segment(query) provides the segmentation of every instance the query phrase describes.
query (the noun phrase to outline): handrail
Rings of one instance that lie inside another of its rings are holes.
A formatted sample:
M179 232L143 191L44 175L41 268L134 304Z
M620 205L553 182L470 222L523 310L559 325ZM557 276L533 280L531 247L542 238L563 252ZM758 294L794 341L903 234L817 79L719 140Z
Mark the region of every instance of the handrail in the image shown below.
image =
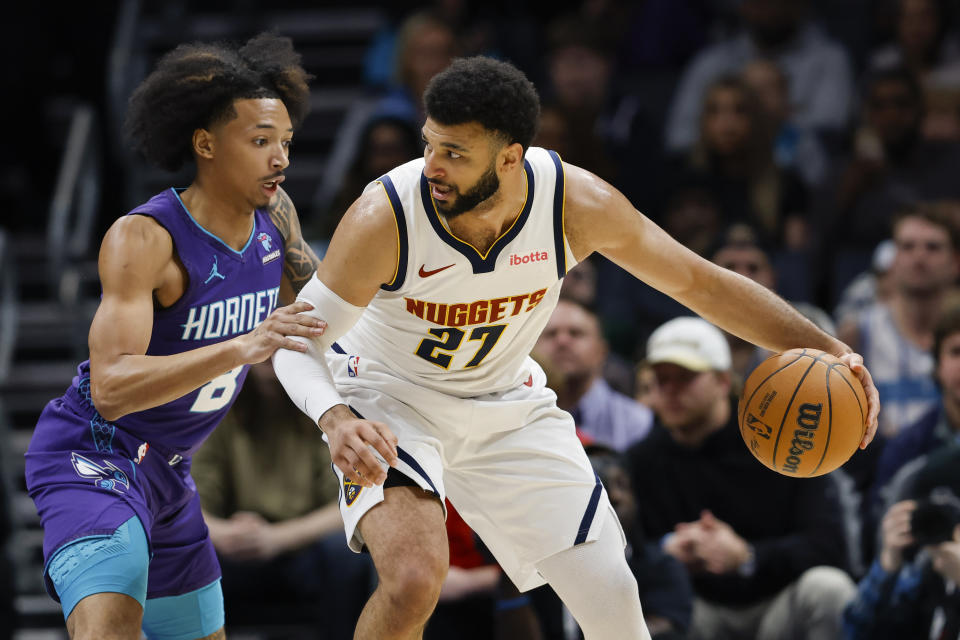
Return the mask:
M107 99L106 103L108 122L116 124L117 130L109 132L109 139L114 141L110 152L117 158L123 158L126 154L123 144L123 137L120 130L120 125L124 120L127 101L131 91L131 67L136 64L133 53L136 33L141 11L141 0L124 0L120 4L112 43L107 62Z
M6 380L10 373L17 333L18 311L17 282L16 278L15 261L12 255L12 248L8 234L0 228L0 383ZM0 413L0 421L4 418Z
M52 292L67 304L74 302L70 298L77 292L63 291L64 276L74 262L87 257L100 198L100 161L94 108L87 104L78 104L73 111L66 145L59 171L48 217L47 238L48 276Z

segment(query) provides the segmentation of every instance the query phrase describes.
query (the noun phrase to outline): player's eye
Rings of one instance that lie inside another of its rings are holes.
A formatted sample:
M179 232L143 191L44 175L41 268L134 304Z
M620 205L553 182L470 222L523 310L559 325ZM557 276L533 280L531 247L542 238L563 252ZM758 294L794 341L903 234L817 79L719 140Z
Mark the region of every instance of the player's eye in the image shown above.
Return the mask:
M254 144L258 146L265 146L267 143L267 139L263 137L262 137L254 139Z
M291 149L293 145L293 141L291 140L284 140L282 143L284 147L288 150L290 150Z
M462 157L459 153L453 151L449 151L448 154L451 159L458 159Z

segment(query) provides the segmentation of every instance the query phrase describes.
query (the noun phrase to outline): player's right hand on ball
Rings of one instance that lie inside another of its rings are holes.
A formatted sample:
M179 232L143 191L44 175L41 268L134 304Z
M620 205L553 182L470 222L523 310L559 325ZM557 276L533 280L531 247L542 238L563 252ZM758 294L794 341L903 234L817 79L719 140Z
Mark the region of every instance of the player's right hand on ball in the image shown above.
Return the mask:
M292 339L288 336L299 336L307 338L316 338L323 334L327 326L326 322L304 313L313 309L312 305L301 300L290 305L276 309L259 325L250 332L236 339L242 344L244 362L250 364L263 361L270 357L277 349L282 348L303 352L307 352L307 346L303 343Z
M358 418L346 405L337 405L326 412L319 420L319 425L326 435L330 449L332 461L346 477L366 487L383 484L388 474L373 451L379 453L389 466L396 466L398 459L397 447L398 439L385 423Z

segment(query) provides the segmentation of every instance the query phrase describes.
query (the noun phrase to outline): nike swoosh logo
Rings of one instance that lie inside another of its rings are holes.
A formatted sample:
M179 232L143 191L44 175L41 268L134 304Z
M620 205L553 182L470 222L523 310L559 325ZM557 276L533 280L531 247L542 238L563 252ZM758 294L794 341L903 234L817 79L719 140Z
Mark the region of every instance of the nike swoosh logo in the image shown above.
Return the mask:
M425 265L421 265L419 271L419 275L422 279L433 275L451 267L455 266L455 263L446 266L431 270L425 270Z

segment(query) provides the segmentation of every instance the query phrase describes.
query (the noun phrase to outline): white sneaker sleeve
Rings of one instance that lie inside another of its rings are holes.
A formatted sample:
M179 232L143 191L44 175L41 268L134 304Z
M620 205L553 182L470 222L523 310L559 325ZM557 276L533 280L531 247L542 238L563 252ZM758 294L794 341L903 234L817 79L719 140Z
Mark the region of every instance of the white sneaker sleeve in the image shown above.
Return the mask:
M315 274L298 295L297 300L308 302L314 309L305 313L327 322L327 327L323 335L313 339L291 335L291 339L307 344L309 350L305 353L281 348L274 353L272 360L275 373L292 401L316 424L324 413L332 407L344 403L335 388L331 373L325 359L326 352L334 342L351 328L362 314L365 308L354 306L341 298L318 279Z

